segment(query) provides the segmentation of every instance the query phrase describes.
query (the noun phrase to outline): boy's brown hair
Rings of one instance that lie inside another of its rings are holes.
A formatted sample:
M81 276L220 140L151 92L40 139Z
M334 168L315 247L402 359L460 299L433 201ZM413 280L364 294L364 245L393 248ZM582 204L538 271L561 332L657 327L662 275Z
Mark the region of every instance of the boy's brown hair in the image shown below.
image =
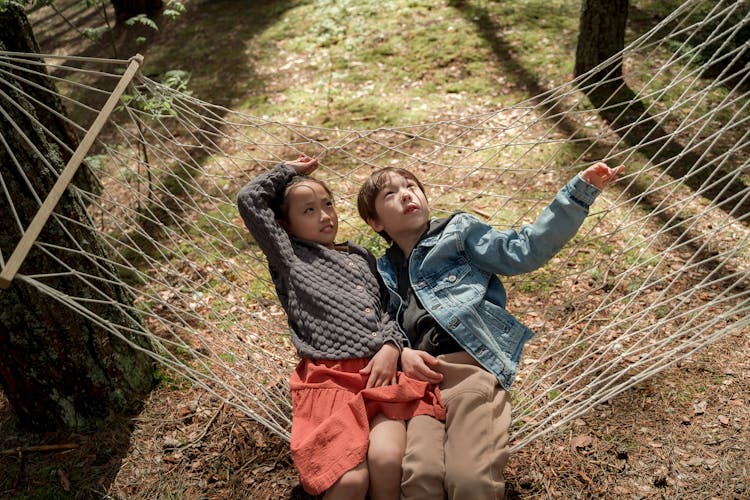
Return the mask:
M423 185L417 177L411 172L405 169L396 167L385 167L371 173L361 187L357 199L357 206L360 217L366 222L370 220L378 220L378 215L375 206L375 201L378 195L387 181L390 175L396 175L415 182L426 198L427 196ZM379 234L389 243L393 240L385 231L380 231Z

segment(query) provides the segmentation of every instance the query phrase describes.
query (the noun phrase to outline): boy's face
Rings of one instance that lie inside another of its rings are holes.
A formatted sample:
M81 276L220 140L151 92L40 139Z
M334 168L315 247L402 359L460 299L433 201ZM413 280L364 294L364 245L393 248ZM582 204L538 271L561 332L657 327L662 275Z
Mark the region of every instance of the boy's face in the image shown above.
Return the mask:
M420 235L424 232L429 222L429 205L425 195L416 183L412 180L396 174L389 174L375 200L375 210L378 218L369 220L368 224L377 232L385 230L394 241L398 241L402 237L412 238L415 234Z
M288 211L287 220L282 222L282 226L292 235L298 238L319 243L330 248L333 244L338 230L338 220L336 211L332 200L323 186L318 183L310 181L303 181L296 185L287 193Z

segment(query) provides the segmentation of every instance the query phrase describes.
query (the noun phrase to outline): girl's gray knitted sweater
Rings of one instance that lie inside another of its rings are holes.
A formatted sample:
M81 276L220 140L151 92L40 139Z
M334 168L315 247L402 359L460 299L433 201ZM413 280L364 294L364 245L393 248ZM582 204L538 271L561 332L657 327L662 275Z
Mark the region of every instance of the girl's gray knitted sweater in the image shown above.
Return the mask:
M402 345L402 333L387 311L387 292L377 270L375 259L366 249L353 244L343 245L343 249L330 249L320 244L290 237L277 222L269 203L280 195L295 174L294 168L281 164L271 170L259 175L242 188L238 196L239 211L249 231L267 258L270 271L279 299L287 314L293 343L301 357L315 359L337 359L368 358L375 354L386 341L393 341L400 349Z

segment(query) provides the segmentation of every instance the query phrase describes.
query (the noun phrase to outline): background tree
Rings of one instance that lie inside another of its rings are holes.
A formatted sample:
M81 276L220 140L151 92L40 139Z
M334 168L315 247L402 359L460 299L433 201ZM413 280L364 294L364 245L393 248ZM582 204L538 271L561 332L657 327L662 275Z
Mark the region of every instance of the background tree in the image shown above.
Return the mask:
M665 173L676 179L686 178L685 183L721 206L746 192L746 183L740 178L735 178L726 184L705 186L714 168L702 168L706 161L706 157L686 148L675 139L674 135L665 130L659 116L652 116L650 108L623 80L622 57L617 58L587 75L579 84L601 116L621 137L625 144L635 148L653 162L664 166ZM575 77L582 76L624 50L625 30L628 14L628 0L582 0L575 66ZM747 44L750 30L747 26L733 33L725 40L704 43L714 31L721 28L713 22L706 25L691 35L695 43L700 41L705 59L722 50L729 51ZM745 196L740 204L725 204L732 208L734 214L746 214L750 209L750 201ZM750 7L746 6L733 14L740 20L727 22L726 26L733 26L750 14ZM749 59L746 50L732 61L744 67ZM733 69L725 66L730 62L725 59L721 70L731 75ZM708 74L718 72L715 66L705 63Z
M24 91L33 99L50 104L50 109L39 107L35 109L36 116L40 123L68 148L57 148L63 161L67 162L71 155L70 151L74 151L78 144L78 138L74 128L65 120L50 110L58 111L63 110L62 101L50 79L35 72L24 73L24 78L30 81L34 85L24 85ZM31 28L25 16L17 21L25 24L17 27L16 20L4 15L2 29L2 39L5 46L5 50L17 52L40 52ZM75 179L75 184L89 191L96 192L101 189L96 178L84 162L79 169ZM5 10L5 2L0 0L0 11ZM9 34L14 30L15 36Z
M69 17L65 3L54 0L0 0L0 9L7 5L18 5L38 9L49 9L59 18L61 22L77 31L81 37L85 38L95 43L104 43L109 44L112 50L111 57L120 58L118 46L123 40L130 40L141 46L158 29L161 22L176 18L186 10L182 0L124 0L87 0L83 2L85 9L103 20L101 25L84 27L77 25L76 20ZM114 9L114 22L111 21L112 17L107 11ZM136 53L131 51L127 53L127 57Z
M576 77L584 74L623 50L628 12L628 0L582 0L574 72ZM591 74L580 86L585 86L597 84L599 89L610 90L620 85L622 77L622 59L619 58Z
M153 386L153 362L145 352L151 345L145 337L133 334L125 342L97 323L60 304L36 288L16 279L8 289L0 289L0 384L20 422L37 429L65 428L84 429L93 426L112 412L126 413L138 409L143 398ZM31 116L39 119L44 113L23 95L33 92L23 81L6 79L0 95L0 170L6 193L11 193L12 201L0 193L0 252L9 257L21 237L20 225L27 227L39 207L32 193L44 197L55 183L56 175L64 166L61 150ZM50 273L44 284L67 296L100 299L103 294L122 304L118 306L93 301L89 310L105 321L135 331L143 331L140 318L132 312L132 297L127 290L110 278L118 273L103 258L106 251L75 188L68 188L59 203L56 212L65 214L67 221L49 221L40 235L39 241L72 247L75 240L80 252L42 251L34 246L21 267L23 274ZM0 11L0 50L39 52L25 13L18 5L6 4ZM59 101L44 93L37 96L45 104L62 113ZM66 272L68 267L85 272L95 287ZM42 153L46 162L32 149L31 144Z
M164 4L162 0L112 0L113 7L114 5L116 22L119 24L133 17L143 14L151 18L155 17L163 8Z

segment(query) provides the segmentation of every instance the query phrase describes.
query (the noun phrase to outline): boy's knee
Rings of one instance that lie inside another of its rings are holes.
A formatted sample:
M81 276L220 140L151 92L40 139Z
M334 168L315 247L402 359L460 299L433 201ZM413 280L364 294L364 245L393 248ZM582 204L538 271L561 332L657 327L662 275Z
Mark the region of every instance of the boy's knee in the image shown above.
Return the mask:
M444 423L428 416L417 416L412 419L407 428L407 447L402 466L402 492L404 498L442 498L445 463L444 444L445 430Z
M442 485L444 480L444 471L442 466L438 467L428 467L424 464L420 464L413 462L408 463L404 463L402 467L402 481L412 481L418 483L438 483Z
M454 464L450 467L446 467L445 484L445 488L449 498L472 498L485 500L495 500L504 498L505 486L505 481L502 473L497 473L497 471L490 471L476 467L470 467L471 463L466 463L466 467Z
M402 467L402 498L442 498L444 478L444 463L440 454L433 454L425 456L419 456L420 460L404 460Z
M470 463L453 463L451 466L446 468L445 475L445 487L447 491L465 491L469 488L485 481L484 474L479 471L476 467L472 467Z
M487 497L485 493L487 483L489 478L477 473L476 469L468 467L454 466L446 469L445 474L445 490L448 494L448 498L465 498L462 496L469 492L477 492L476 498L484 499L493 497Z

